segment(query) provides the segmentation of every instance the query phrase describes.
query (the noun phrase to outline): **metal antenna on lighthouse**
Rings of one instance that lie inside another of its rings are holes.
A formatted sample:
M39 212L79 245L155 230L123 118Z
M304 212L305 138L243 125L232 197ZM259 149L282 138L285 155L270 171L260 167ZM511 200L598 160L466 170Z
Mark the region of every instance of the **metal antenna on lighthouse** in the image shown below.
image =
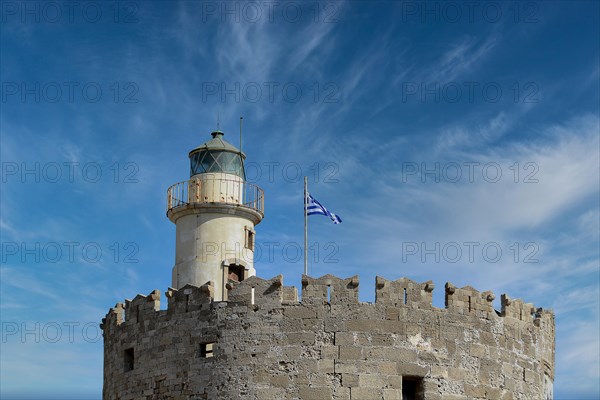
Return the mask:
M242 152L242 132L243 118L244 117L240 116L240 137L239 142L240 156Z
M240 116L240 133L239 146L241 163L242 167L242 172L244 169L244 160L242 154L242 134L243 118L244 117ZM245 173L243 171L244 175L245 177Z

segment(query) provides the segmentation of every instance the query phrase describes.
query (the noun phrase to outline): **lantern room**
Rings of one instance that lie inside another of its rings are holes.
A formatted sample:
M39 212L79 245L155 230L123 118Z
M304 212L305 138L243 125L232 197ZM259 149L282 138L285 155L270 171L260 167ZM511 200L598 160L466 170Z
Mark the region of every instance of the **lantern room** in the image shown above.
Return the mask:
M245 158L245 154L235 147L223 139L224 134L220 131L211 132L212 139L200 146L194 149L189 153L190 163L190 177L200 174L207 173L225 173L235 175L245 180L245 174L243 164Z

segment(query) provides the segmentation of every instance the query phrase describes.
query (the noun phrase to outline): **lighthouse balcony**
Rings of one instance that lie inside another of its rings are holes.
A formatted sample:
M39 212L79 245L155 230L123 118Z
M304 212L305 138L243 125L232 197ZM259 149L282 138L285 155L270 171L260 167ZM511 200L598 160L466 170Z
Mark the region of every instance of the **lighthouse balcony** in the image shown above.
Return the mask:
M168 188L167 195L167 215L181 207L185 208L208 205L224 204L249 208L264 215L264 191L259 187L250 183L245 182L240 178L227 173L228 177L224 177L220 173L209 174L201 174L188 180L177 183Z

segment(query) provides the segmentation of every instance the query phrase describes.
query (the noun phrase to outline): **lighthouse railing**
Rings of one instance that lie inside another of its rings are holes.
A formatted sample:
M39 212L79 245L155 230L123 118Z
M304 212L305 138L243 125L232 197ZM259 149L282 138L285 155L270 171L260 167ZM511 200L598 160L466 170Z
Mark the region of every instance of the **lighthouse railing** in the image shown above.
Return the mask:
M167 193L167 212L175 208L192 204L207 204L214 203L235 204L251 208L264 214L264 192L259 186L239 180L214 177L203 177L201 178L195 178L177 183L168 188Z

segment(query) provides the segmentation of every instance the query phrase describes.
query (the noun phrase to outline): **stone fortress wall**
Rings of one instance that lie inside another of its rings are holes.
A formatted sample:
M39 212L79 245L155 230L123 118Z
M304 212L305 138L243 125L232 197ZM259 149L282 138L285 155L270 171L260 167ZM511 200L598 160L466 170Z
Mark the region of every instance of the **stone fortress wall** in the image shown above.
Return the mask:
M531 304L501 295L501 312L493 310L493 292L480 292L470 287L458 288L448 283L445 287L445 308L432 307L433 282L418 283L405 278L392 281L376 277L376 302L367 304L358 300L358 276L342 279L329 275L316 279L304 275L302 279L302 301L298 301L297 288L283 286L282 275L268 280L251 277L239 283L228 283L228 301L213 301L214 288L210 282L200 287L188 285L178 290L170 288L166 293L168 308L160 311L160 292L156 290L146 296L140 295L111 309L102 323L104 338L104 376L103 399L108 400L144 399L348 399L357 400L380 399L551 399L554 374L555 321L552 311L537 309Z

